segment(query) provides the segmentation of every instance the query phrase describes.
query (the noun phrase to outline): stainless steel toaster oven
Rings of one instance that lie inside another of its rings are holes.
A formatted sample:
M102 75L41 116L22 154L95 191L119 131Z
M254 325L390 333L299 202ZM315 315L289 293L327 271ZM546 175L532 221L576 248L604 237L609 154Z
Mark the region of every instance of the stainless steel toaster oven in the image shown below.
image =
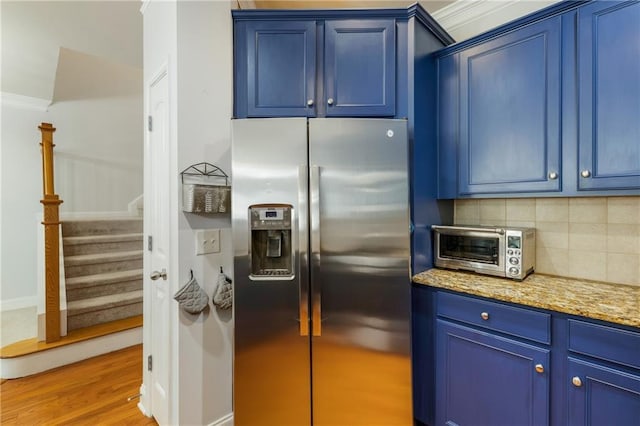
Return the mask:
M444 268L471 271L479 273L521 280L535 270L535 228L475 226L447 226L433 225L434 237L434 260L435 266Z

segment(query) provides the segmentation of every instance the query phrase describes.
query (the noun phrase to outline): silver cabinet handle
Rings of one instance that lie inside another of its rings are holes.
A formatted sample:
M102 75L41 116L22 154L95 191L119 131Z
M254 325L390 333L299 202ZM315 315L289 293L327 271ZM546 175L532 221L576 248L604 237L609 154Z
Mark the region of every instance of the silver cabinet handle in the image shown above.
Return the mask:
M334 99L332 98L328 98L327 100L327 104L330 105L330 106L334 104Z
M544 366L541 364L536 364L535 367L536 372L542 374L540 373L544 373Z
M308 101L307 99L307 106L310 107L314 105L314 103L313 99L309 99Z
M548 177L551 180L556 180L558 177L558 173L556 172L549 172Z
M584 178L588 178L592 175L591 174L590 170L584 169L586 170L581 171L580 175Z
M489 313L487 312L482 312L480 316L481 316L482 319L486 321L487 320L489 319Z
M153 271L150 275L151 280L157 280L161 278L164 280L167 280L167 276L166 269L163 268L162 271Z
M299 214L297 218L298 222L299 236L300 269L299 278L299 332L300 336L309 336L309 331L308 299L309 297L309 272L306 265L308 265L308 223L306 214ZM306 165L298 167L298 197L299 211L307 211L308 187L308 167Z
M312 336L321 336L321 281L319 276L320 264L320 252L321 248L320 239L320 167L313 165L310 171L310 205L311 244L312 271L311 272L311 284Z
M572 378L572 384L576 387L580 387L582 386L582 382L580 378L577 376L576 376Z

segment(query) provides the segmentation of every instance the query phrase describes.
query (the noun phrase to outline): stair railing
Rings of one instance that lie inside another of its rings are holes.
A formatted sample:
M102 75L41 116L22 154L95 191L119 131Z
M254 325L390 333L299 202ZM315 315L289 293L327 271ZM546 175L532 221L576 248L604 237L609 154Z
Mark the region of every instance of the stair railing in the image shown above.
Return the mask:
M43 198L41 202L43 206L43 218L45 245L45 339L47 343L60 340L60 321L59 258L59 206L63 201L55 194L54 185L53 138L53 133L56 129L49 123L42 123L39 127L41 134L41 143L43 175Z

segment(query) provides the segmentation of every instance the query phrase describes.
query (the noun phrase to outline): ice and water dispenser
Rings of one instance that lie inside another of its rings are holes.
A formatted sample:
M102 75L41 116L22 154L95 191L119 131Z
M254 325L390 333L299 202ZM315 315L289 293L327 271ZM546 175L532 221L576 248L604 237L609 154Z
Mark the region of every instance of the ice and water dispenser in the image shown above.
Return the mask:
M292 221L292 206L288 205L261 204L249 206L250 216L250 257L251 271L250 278L255 280L266 279L293 279Z

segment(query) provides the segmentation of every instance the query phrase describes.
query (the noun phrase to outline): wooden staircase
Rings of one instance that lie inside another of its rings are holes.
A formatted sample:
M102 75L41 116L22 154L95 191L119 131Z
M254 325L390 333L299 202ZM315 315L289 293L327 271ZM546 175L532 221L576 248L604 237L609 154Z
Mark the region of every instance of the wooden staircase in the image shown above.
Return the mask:
M62 221L62 231L67 302L67 330L70 331L131 317L142 315L142 266L143 248L142 219L133 218L118 219Z

